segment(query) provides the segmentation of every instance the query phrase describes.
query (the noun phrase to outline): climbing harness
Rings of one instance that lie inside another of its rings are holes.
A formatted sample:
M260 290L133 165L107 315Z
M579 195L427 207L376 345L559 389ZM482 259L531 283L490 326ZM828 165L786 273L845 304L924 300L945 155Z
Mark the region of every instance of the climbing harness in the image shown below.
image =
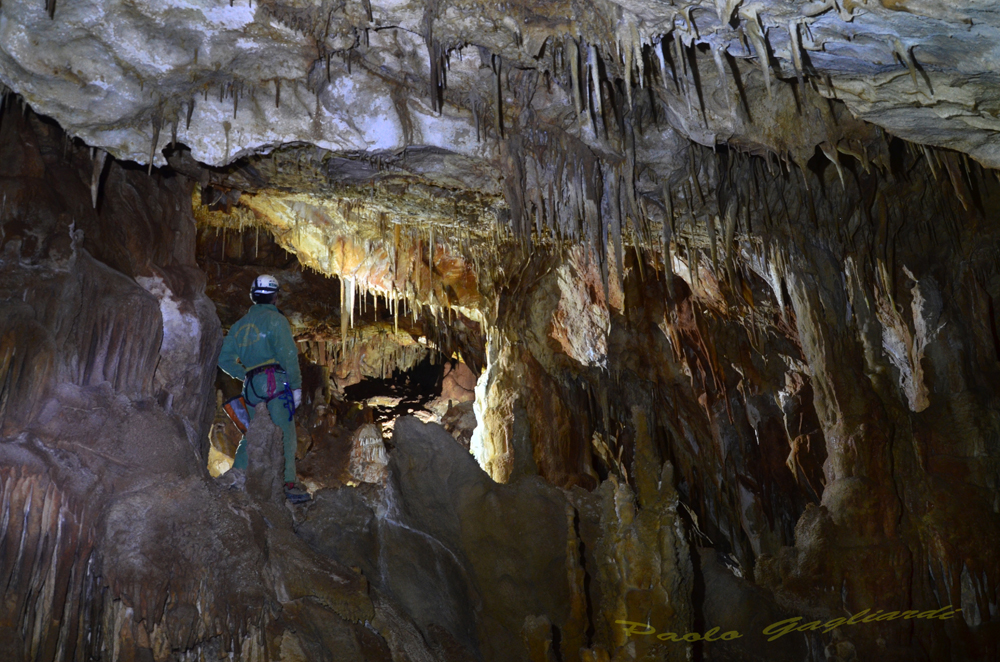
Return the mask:
M295 409L293 392L288 382L283 382L282 390L278 390L276 373L286 374L283 368L278 364L269 364L247 371L245 379L244 391L248 399L266 403L277 397L281 399L289 415L289 422L293 419ZM267 379L266 396L262 396L256 389L253 383L253 377L262 372L266 373Z
M275 363L257 367L247 371L244 383L244 392L247 399L251 405L255 405L261 402L268 402L277 395L277 382L276 373L280 372L285 375L285 372L281 366ZM262 395L258 393L252 379L263 371L267 376L267 386L266 395Z
M283 391L279 396L282 400L285 407L288 412L289 420L292 421L295 411L294 396L289 384L285 381Z

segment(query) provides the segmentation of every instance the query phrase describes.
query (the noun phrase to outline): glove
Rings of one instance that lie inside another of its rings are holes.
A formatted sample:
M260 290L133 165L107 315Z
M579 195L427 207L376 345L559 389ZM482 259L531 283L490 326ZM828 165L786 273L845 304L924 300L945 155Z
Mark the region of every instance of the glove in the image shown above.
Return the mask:
M302 399L301 393L301 389L294 389L292 393L293 393L293 400L295 409L298 409L300 407Z

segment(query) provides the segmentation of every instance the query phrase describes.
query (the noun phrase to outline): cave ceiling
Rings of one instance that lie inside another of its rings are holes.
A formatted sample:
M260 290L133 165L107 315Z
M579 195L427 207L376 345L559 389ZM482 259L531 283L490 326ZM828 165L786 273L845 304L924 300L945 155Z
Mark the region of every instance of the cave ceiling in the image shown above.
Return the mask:
M527 2L311 0L125 2L116 0L49 2L6 0L0 9L0 80L39 112L55 119L69 134L120 159L165 166L167 145L180 142L202 165L219 166L295 144L315 146L326 181L367 184L394 174L423 184L490 197L500 193L499 171L515 139L547 154L539 163L553 164L556 152L576 160L581 153L635 165L636 180L650 190L687 178L690 141L709 147L726 143L742 151L771 154L803 164L819 150L835 161L839 153L865 159L880 129L910 141L964 152L989 168L1000 164L1000 94L994 64L1000 57L1000 10L990 1L955 3L932 0L832 0L808 3L719 0L696 2ZM323 196L322 187L301 176L296 187ZM294 154L301 173L302 154Z

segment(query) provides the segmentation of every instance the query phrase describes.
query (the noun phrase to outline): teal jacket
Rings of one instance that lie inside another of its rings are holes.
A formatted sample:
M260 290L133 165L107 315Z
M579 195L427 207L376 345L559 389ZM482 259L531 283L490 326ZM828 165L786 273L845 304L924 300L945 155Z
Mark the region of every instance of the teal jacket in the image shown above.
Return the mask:
M247 371L264 365L279 364L286 371L288 385L293 389L300 389L302 380L298 360L297 350L288 321L273 304L256 304L251 307L246 315L233 325L224 341L218 364L223 371L236 379L244 380Z

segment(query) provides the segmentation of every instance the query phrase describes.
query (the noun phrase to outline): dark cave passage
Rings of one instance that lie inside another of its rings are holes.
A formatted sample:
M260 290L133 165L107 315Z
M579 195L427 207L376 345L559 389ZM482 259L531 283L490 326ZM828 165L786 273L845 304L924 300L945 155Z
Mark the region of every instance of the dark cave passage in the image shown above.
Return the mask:
M444 374L444 367L439 357L436 362L431 352L419 363L408 371L395 370L389 378L367 378L354 385L347 386L343 391L347 402L366 403L373 411L373 420L378 423L393 420L399 416L419 410L427 411L423 407L441 394L441 385Z

